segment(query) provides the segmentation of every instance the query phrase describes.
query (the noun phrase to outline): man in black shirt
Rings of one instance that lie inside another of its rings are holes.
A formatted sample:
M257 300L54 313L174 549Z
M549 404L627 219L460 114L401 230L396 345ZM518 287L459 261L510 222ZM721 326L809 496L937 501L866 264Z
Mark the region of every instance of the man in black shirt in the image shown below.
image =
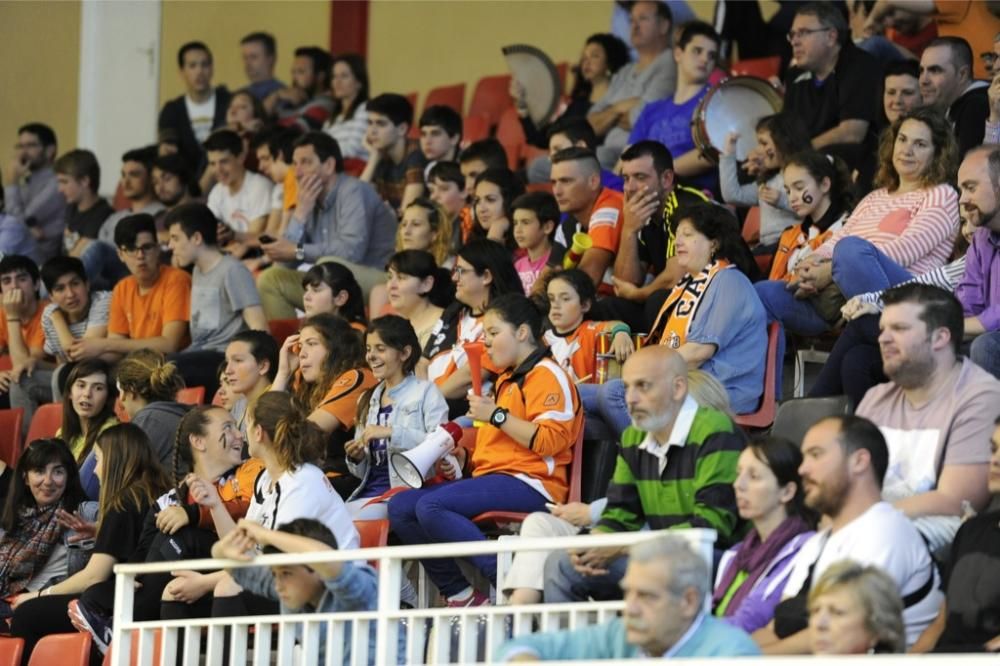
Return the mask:
M873 57L853 45L845 17L829 3L819 2L802 5L796 13L788 39L792 46L794 65L787 72L785 82L784 110L801 118L809 129L813 147L840 154L853 166L857 166L862 155L875 146L872 128L878 108L881 73L878 63Z
M667 148L657 141L639 141L629 147L620 157L624 182L623 224L618 251L614 264L614 281L617 297L603 299L595 306L602 318L623 320L635 330L645 330L648 319L655 316L666 292L674 286L684 272L675 265L673 242L680 211L692 204L709 201L701 191L675 183L672 156Z
M921 56L919 84L924 105L932 106L946 114L954 129L961 157L970 149L983 144L985 122L989 114L989 105L987 93L989 82L972 79L973 59L971 48L965 39L954 36L937 38L928 45Z
M80 257L87 244L83 239L96 239L103 222L114 212L112 208L98 193L100 182L100 167L95 155L89 150L75 149L59 157L54 164L59 191L67 201L64 236L64 250L69 256Z

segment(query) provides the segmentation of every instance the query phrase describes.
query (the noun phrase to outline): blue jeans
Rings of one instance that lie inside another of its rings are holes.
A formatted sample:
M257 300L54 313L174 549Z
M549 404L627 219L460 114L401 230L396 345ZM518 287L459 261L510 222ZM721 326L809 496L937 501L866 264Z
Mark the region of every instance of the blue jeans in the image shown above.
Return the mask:
M550 603L582 602L592 598L599 601L622 599L622 593L619 583L624 576L628 561L628 556L622 556L610 562L608 566L608 573L600 576L586 576L576 571L569 559L569 553L564 551L555 551L546 560L544 576L544 602Z
M848 236L841 239L834 248L833 259L833 278L845 298L849 299L857 295L875 291L882 291L900 283L913 279L913 275L878 249L869 241L853 236Z
M604 384L581 384L577 386L586 418L585 431L585 439L605 441L610 440L619 441L623 432L631 423L631 417L628 415L623 381L619 379L613 379Z
M829 329L829 325L818 313L810 300L795 299L794 292L787 289L787 282L780 280L759 281L753 285L766 311L768 324L777 321L782 327L781 333L778 337L777 354L779 361L779 370L777 380L777 397L781 399L780 367L785 355L786 343L786 331L808 336L818 336Z
M981 334L972 341L970 349L970 356L972 361L998 378L1000 378L1000 331L992 332Z
M405 545L486 540L471 518L484 512L497 510L529 513L543 510L546 498L523 481L505 474L488 474L474 478L467 478L423 489L406 491L393 497L388 503L388 515L392 529ZM453 596L463 591L468 585L454 559L435 558L420 561L429 577L445 596ZM496 585L496 555L485 555L466 558L494 585Z

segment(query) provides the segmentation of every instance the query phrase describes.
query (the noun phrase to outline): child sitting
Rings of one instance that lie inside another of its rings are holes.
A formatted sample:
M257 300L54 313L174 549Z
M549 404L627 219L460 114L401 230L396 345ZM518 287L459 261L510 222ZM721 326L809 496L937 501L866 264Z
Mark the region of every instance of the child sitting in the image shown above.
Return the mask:
M374 570L365 563L329 562L304 565L286 565L267 568L259 567L230 568L228 572L243 588L262 596L277 596L281 602L281 614L377 611L377 579ZM319 552L338 549L337 539L326 526L313 519L299 518L270 530L250 520L241 520L234 529L212 546L212 557L248 562L253 560L258 548L263 554ZM348 624L344 629L343 664L352 664L351 653L353 631ZM376 636L373 620L368 629L368 664L374 664ZM319 657L317 663L325 663L326 640L318 640ZM297 637L301 642L301 626L296 626ZM398 655L402 657L406 652L400 648Z
M558 205L555 199L551 194L543 192L529 192L517 198L513 203L513 234L516 244L524 252L513 262L522 282L525 294L532 296L536 287L544 284L543 276L549 267L557 267L565 250L553 241L560 217Z
M596 356L599 336L606 333L610 334L611 340L607 353L615 355L616 360L623 363L634 350L629 326L619 321L594 322L585 320L585 316L592 306L596 298L596 290L588 275L578 268L557 272L549 279L546 288L548 300L550 329L545 332L544 341L550 348L553 358L564 368L574 381L580 384L587 382L596 383ZM581 388L581 397L587 409L587 389Z

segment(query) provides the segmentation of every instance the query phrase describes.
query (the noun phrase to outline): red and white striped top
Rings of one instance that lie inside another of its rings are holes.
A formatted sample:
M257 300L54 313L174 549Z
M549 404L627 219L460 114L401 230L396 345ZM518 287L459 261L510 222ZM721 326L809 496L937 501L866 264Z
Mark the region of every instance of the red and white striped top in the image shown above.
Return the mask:
M834 245L844 236L857 236L869 241L890 258L916 275L930 271L944 265L949 259L960 224L957 193L950 185L943 184L899 195L890 195L885 188L871 192L857 206L841 229L815 251L824 258L832 258Z

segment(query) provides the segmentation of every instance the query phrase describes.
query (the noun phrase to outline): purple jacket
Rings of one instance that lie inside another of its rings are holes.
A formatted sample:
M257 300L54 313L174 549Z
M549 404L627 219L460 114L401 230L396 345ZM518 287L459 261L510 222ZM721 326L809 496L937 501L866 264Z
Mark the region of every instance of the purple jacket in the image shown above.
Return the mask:
M720 619L751 634L758 629L765 627L773 618L775 608L782 598L782 594L791 570L791 563L801 547L815 532L809 531L797 535L786 543L778 555L769 565L764 575L758 579L754 587L733 614ZM736 552L740 544L736 544L724 553L719 564L716 585L723 579L723 574L729 566L733 565Z
M963 307L964 313L967 317L976 316L988 332L1000 330L1000 234L981 227L975 233L966 255L965 272L956 289L956 295Z

